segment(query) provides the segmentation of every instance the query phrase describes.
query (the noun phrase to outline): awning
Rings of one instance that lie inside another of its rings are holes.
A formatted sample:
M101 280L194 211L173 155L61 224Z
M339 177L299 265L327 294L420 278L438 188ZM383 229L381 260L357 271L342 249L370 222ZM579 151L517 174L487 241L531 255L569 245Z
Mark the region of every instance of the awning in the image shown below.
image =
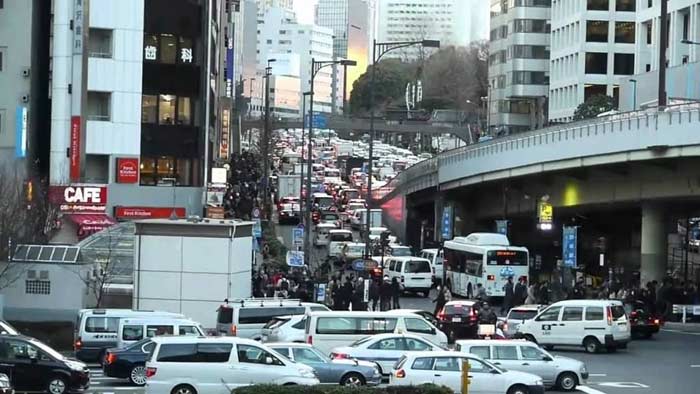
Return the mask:
M74 214L72 215L65 215L69 220L77 225L78 229L77 234L79 239L82 240L90 235L105 229L117 223L114 219L104 214Z

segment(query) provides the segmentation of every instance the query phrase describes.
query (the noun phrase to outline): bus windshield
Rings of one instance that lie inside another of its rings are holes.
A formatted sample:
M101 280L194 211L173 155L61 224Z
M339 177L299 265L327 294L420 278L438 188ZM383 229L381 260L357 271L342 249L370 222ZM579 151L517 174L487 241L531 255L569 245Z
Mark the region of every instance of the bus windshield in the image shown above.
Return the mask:
M487 265L521 266L528 266L528 257L526 252L522 251L498 250L496 251L487 251Z

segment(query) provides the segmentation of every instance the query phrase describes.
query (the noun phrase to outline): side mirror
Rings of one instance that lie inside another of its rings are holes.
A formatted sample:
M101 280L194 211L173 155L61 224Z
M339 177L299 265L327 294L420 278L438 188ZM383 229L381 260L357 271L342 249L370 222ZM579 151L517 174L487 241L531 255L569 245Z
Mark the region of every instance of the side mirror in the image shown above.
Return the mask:
M543 362L544 361L550 362L553 361L553 358L549 356L545 355L542 358Z
M265 358L265 363L268 364L273 364L273 360L271 356L270 358L269 356Z

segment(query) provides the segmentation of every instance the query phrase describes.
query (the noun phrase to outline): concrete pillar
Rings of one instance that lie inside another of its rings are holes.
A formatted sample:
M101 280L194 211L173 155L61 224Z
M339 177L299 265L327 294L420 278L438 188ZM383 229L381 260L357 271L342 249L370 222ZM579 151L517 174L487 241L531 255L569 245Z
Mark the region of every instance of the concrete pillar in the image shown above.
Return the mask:
M666 214L663 206L646 203L642 203L641 245L641 256L640 279L642 287L649 281L656 280L660 283L665 276L666 272L668 257L667 235L666 224Z

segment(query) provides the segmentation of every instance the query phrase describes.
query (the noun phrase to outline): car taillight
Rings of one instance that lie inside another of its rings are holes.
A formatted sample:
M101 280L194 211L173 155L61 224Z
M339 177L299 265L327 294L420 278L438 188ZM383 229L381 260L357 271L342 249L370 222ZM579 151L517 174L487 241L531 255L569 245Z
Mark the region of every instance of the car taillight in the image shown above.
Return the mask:
M76 350L76 351L81 349L83 344L81 338L79 337L74 343L74 350Z
M154 376L155 376L157 369L152 367L147 367L145 372L146 378L150 378Z
M495 279L495 275L487 275L487 280L492 281L496 280Z
M237 326L235 325L231 325L231 335L233 336L237 336Z
M109 352L105 358L106 365L107 364L111 364L115 362L117 358L115 354Z
M310 334L307 338L307 343L311 345L313 345L313 338Z
M331 353L331 359L348 359L350 358L348 354L342 353Z
M606 307L607 320L607 324L610 326L611 326L613 321L612 310L610 306Z
M399 369L401 370L396 371L395 376L397 378L405 378L406 374L404 370L403 369Z
M656 325L660 325L660 320L658 319L654 319L653 323Z

